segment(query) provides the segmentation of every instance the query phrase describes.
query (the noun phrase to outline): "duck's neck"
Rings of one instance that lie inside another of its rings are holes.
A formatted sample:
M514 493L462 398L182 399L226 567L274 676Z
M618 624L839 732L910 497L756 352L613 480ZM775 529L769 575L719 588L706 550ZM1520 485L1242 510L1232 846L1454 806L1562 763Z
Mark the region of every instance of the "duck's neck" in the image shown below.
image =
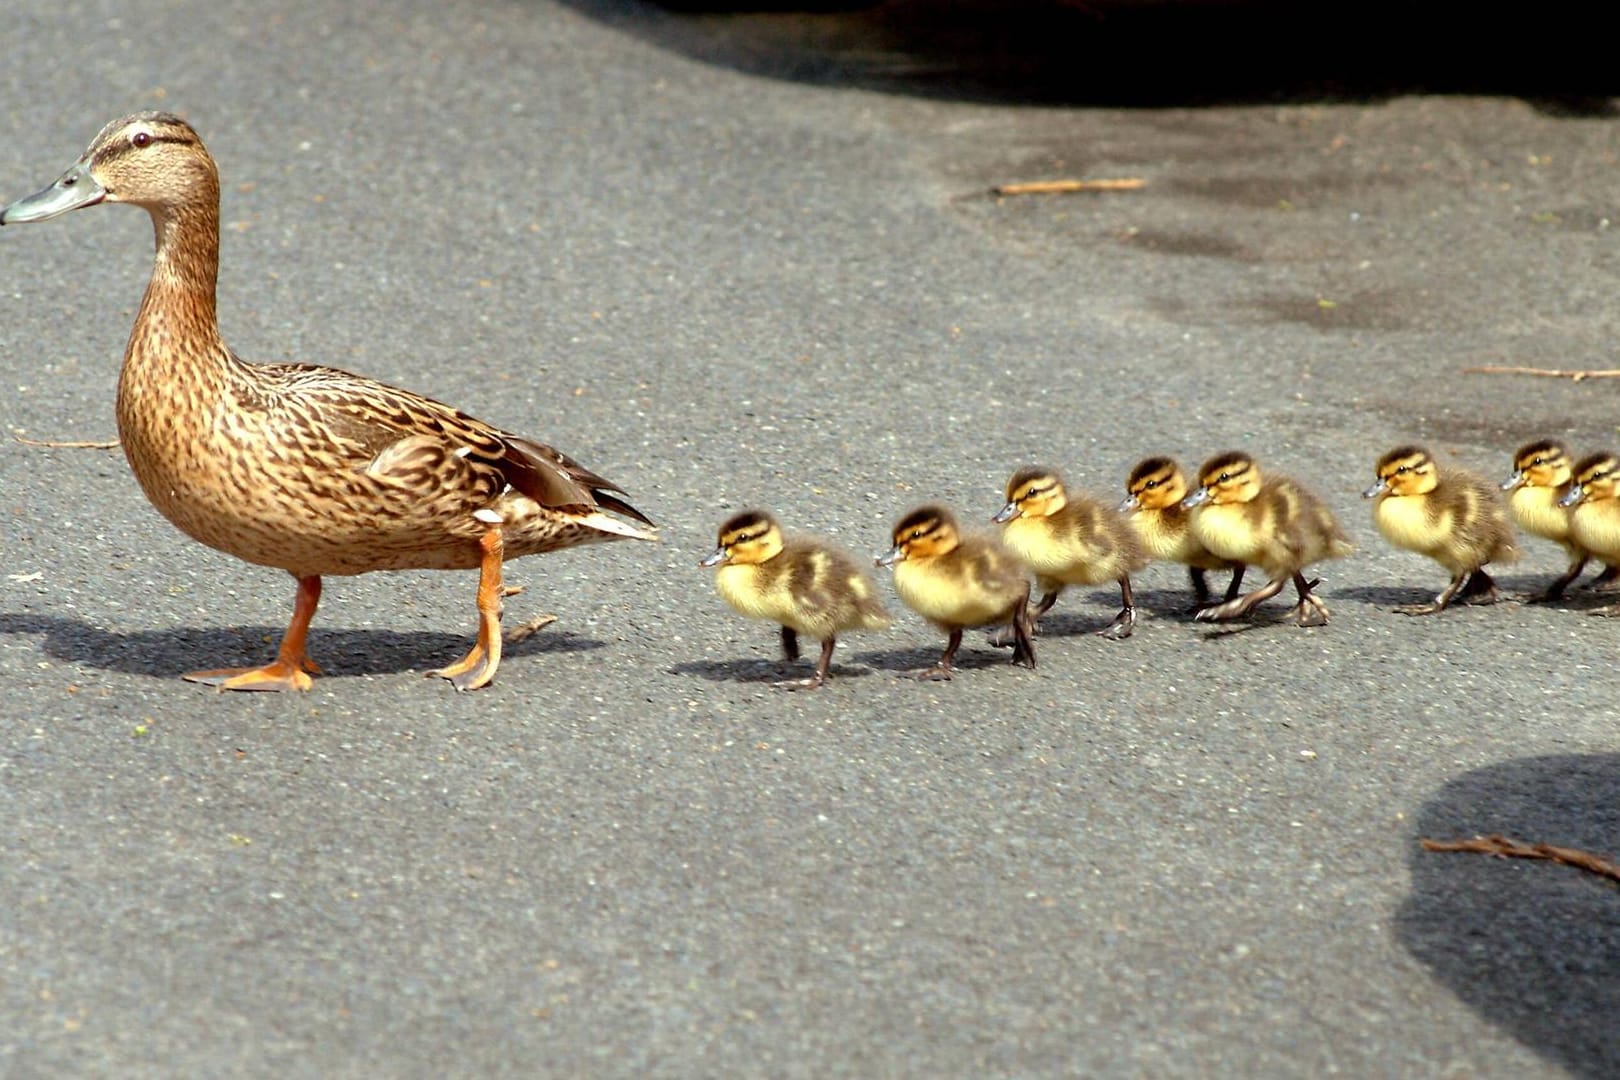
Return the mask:
M193 203L180 207L161 207L152 209L156 249L152 274L134 329L134 336L153 329L178 337L187 344L217 343L219 336L216 309L216 287L219 252L219 212L217 201Z

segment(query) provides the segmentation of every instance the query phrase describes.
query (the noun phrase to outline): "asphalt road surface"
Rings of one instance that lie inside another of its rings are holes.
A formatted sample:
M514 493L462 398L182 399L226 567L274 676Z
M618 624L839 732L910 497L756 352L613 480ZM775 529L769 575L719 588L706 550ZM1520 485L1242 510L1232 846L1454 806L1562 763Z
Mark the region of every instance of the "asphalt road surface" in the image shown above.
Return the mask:
M220 695L176 678L184 670L267 660L291 610L292 581L192 544L147 506L118 453L10 441L111 439L116 368L150 266L151 226L137 209L107 206L0 232L0 543L0 820L0 1072L9 1077L266 1076L1608 1076L1620 1071L1620 892L1597 875L1547 863L1422 852L1417 840L1494 833L1620 855L1615 621L1588 617L1597 597L1406 618L1388 609L1438 592L1445 572L1380 540L1359 497L1381 452L1412 440L1497 477L1520 442L1555 433L1584 451L1617 443L1616 382L1464 372L1471 366L1613 369L1620 273L1620 143L1606 97L1576 77L1527 88L1481 75L1334 88L1285 65L1222 82L1215 62L1177 83L1099 18L1080 58L1114 57L1096 83L996 69L998 55L912 47L904 20L869 15L686 17L624 1L408 0L386 4L19 0L9 10L0 80L0 201L31 193L61 174L105 121L136 108L173 108L194 121L224 172L222 325L246 358L331 363L414 388L564 449L623 485L666 537L514 562L509 626L550 611L559 620L510 650L493 688L464 696L420 673L460 656L474 631L474 574L408 573L330 580L310 646L328 673L307 696ZM1129 642L1096 639L1118 592L1076 590L1051 615L1031 674L970 635L955 682L918 685L893 674L937 656L941 636L906 612L891 631L843 642L829 689L782 694L774 628L734 616L697 565L726 515L753 504L872 556L901 512L936 499L987 521L1014 466L1041 461L1113 500L1137 457L1164 451L1188 462L1240 446L1322 492L1359 548L1321 572L1332 624L1306 631L1282 622L1282 600L1235 628L1193 625L1178 567L1140 574L1141 626ZM1138 192L997 199L992 184L1064 177L1144 179ZM1532 538L1502 584L1528 593L1563 568L1559 551Z

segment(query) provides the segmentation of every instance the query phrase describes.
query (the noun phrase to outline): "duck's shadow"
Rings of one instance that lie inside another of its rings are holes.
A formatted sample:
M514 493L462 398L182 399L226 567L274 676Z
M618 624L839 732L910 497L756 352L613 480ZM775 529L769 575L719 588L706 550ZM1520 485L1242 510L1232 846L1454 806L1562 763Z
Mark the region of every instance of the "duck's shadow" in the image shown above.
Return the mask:
M1407 849L1412 890L1394 918L1395 938L1472 1009L1579 1078L1620 1076L1620 1043L1614 1039L1614 1018L1620 1014L1620 983L1612 975L1620 965L1620 896L1613 882L1573 868L1543 862L1424 850L1416 841L1424 836L1447 842L1497 832L1519 841L1575 848L1612 858L1620 849L1620 755L1611 753L1521 758L1463 773L1446 784L1417 811Z
M753 658L711 661L691 661L674 664L667 669L671 674L695 676L716 683L774 683L808 678L814 672L814 657L792 662L779 659L771 660ZM829 678L836 680L862 677L874 674L870 669L862 667L849 667L836 663L829 668Z
M44 651L52 658L113 671L168 679L198 669L258 665L271 661L284 627L180 628L114 633L81 621L28 613L0 612L0 634L42 635ZM308 651L327 675L380 675L432 669L452 662L466 653L474 636L434 632L399 632L381 629L314 629L309 634ZM603 642L549 627L503 649L504 657L590 650L605 647Z

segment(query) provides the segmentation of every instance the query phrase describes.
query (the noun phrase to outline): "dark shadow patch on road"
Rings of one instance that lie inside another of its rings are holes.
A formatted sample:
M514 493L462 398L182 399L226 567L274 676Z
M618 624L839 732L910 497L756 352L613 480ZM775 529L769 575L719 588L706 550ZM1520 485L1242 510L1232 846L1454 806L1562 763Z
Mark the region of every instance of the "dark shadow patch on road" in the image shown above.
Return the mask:
M873 668L896 673L931 667L939 660L944 644L942 640L937 646L906 649L870 650L855 654L854 659ZM981 635L976 639L965 635L964 640L953 661L953 667L958 670L974 670L1010 664L1010 650L990 646ZM1039 654L1039 642L1036 647Z
M1620 891L1613 882L1581 870L1545 862L1423 850L1417 839L1458 840L1497 832L1523 842L1576 848L1612 858L1620 854L1620 753L1526 758L1472 771L1450 782L1419 810L1409 839L1412 889L1395 918L1396 939L1472 1009L1575 1075L1594 1078L1620 1075L1620 1041L1614 1038L1620 1002Z
M814 663L802 661L793 663L752 658L714 661L693 661L677 663L667 669L671 674L694 676L718 683L773 683L810 677L814 671ZM829 678L837 680L862 677L873 673L870 669L834 663L829 670Z
M171 679L191 670L264 664L272 660L285 627L183 628L116 633L76 620L10 611L0 614L0 634L41 635L45 653L56 659L106 670ZM328 675L378 675L439 668L459 659L470 647L474 636L429 632L399 632L375 629L313 629L309 637L309 654ZM521 641L504 645L503 656L508 659L527 655L591 650L605 647L603 642L549 626Z
M1457 13L1451 18L1413 19L1411 5L1303 5L1284 0L1085 0L884 0L880 2L667 0L662 6L621 0L564 0L577 11L683 55L757 76L960 100L1146 106L1381 99L1411 93L1509 94L1558 116L1608 115L1620 78L1607 53L1620 25L1620 15L1607 7L1582 9L1578 33L1566 18L1504 19ZM1461 20L1467 20L1468 48L1456 47Z

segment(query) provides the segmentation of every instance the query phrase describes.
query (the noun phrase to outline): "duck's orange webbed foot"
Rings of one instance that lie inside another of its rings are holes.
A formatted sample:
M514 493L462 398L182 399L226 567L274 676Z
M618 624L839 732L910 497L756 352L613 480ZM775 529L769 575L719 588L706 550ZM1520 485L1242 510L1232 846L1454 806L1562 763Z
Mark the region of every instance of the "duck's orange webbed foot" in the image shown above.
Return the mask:
M475 690L488 685L493 679L500 664L503 639L500 625L503 590L502 571L504 547L500 525L494 524L480 540L483 553L477 603L480 619L478 635L473 647L463 659L446 667L426 672L427 676L447 679L459 691Z
M306 657L292 663L287 663L280 659L262 667L217 669L186 673L181 677L185 680L212 686L220 690L265 691L306 691L312 688L313 682L309 673L321 674L321 668Z
M299 578L293 616L279 648L276 660L259 668L235 668L203 670L184 674L182 679L215 687L219 690L264 691L306 691L312 688L311 674L322 674L322 668L307 656L306 647L307 631L318 604L321 591L321 579L317 576Z

